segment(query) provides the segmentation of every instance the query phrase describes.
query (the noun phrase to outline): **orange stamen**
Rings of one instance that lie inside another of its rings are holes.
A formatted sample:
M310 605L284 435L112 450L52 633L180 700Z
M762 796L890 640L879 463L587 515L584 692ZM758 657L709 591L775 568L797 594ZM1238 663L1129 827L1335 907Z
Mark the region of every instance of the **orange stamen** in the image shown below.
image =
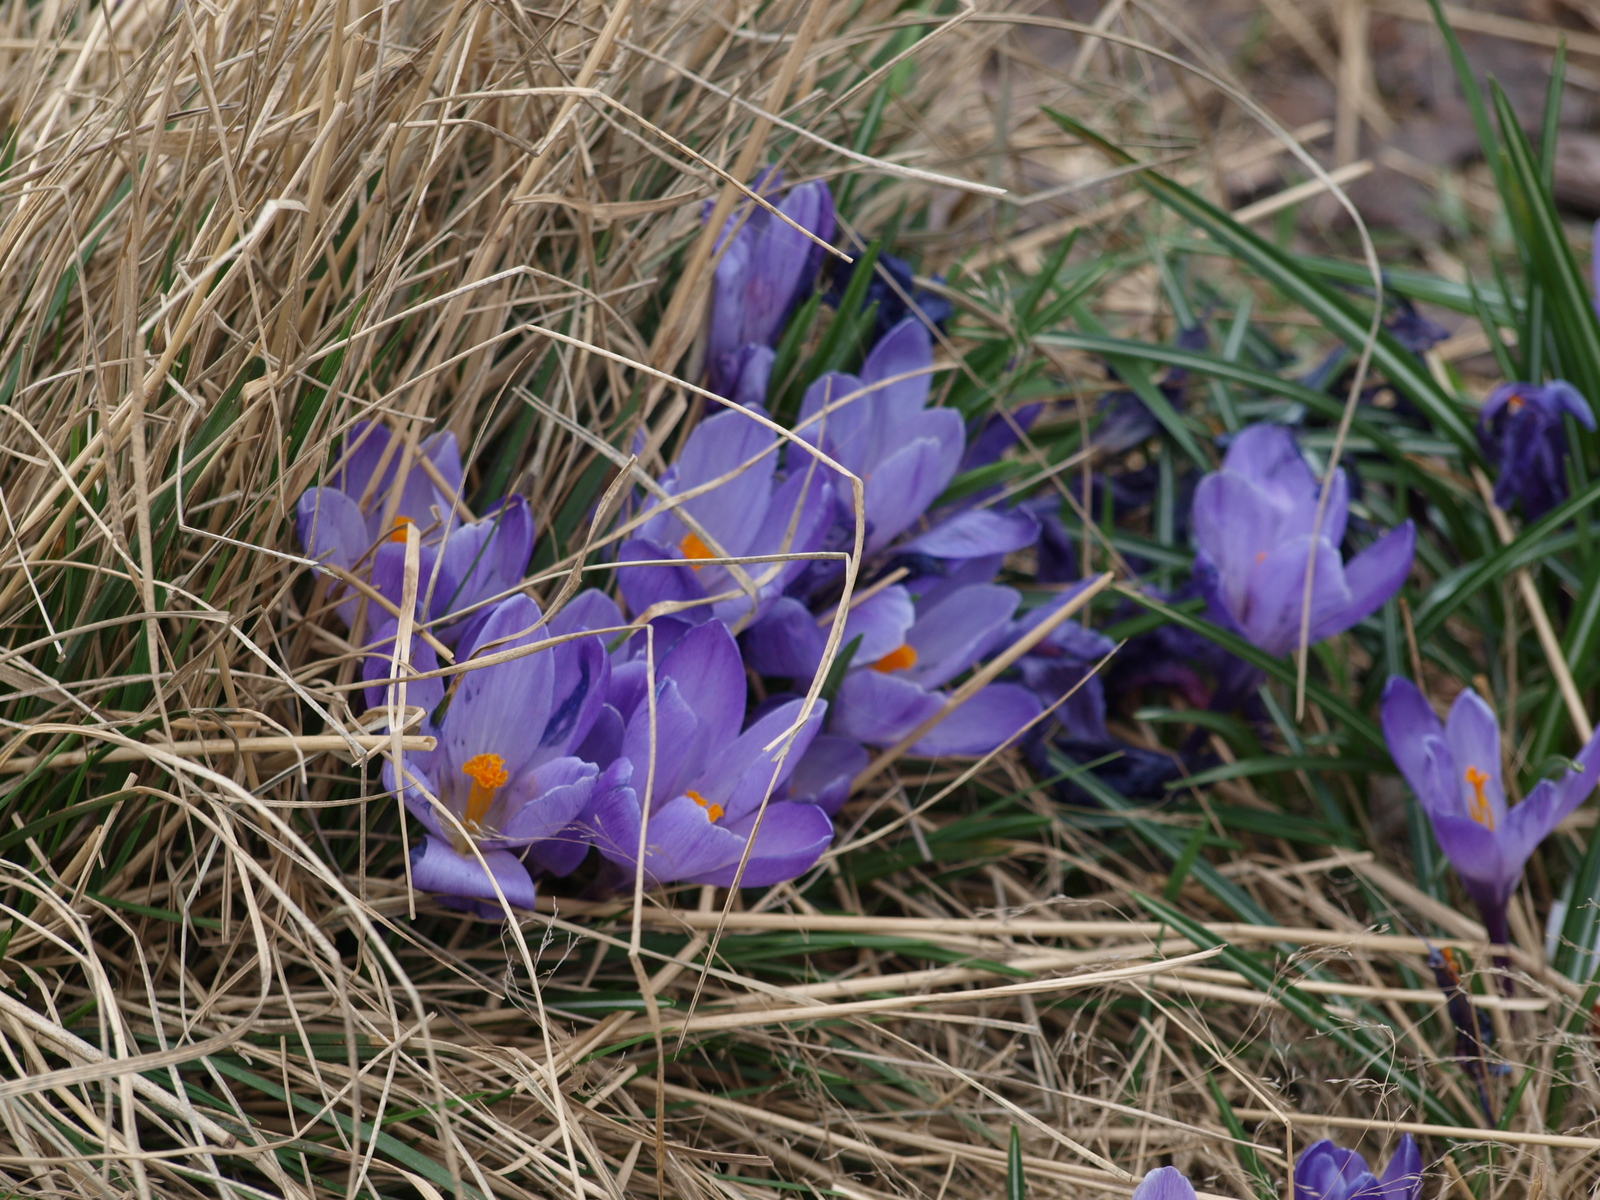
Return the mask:
M479 754L468 760L463 766L463 773L473 780L463 816L463 824L471 831L475 833L481 829L481 824L493 801L496 791L507 783L508 777L502 756L492 754Z
M679 542L679 548L686 559L695 560L707 560L716 557L711 549L695 533L690 532ZM694 571L701 568L697 565L691 564Z
M1514 392L1508 397L1507 404L1508 409L1513 412L1520 410L1526 404L1519 392Z
M1260 551L1256 554L1254 562L1258 564L1266 559L1267 555L1267 551Z
M1488 775L1473 765L1469 765L1464 775L1465 781L1473 788L1473 796L1469 808L1470 817L1489 831L1494 831L1495 825L1492 808L1485 794L1484 785L1489 779Z
M685 795L706 811L709 821L714 822L720 819L724 812L723 808L720 804L709 803L696 791L692 789L687 789Z
M398 515L393 529L387 539L392 542L403 543L407 540L406 527L414 523L411 518L403 515Z
M908 669L917 663L917 654L915 649L908 644L903 644L869 665L871 669L884 673Z

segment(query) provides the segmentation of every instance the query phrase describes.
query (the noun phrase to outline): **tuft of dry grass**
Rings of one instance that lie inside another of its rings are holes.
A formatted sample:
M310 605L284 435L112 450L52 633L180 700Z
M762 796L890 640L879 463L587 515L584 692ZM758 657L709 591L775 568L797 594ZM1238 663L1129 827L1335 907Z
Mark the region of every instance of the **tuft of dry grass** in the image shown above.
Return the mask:
M1243 924L1191 881L1172 894L1204 928L1180 932L1135 899L1168 883L1165 859L1089 852L1104 830L1136 822L1188 841L1186 817L1087 815L1057 802L1009 755L967 772L892 765L853 802L818 879L734 898L691 889L616 906L553 893L516 928L451 915L405 887L406 821L377 782L377 758L394 740L369 736L352 701L357 649L335 631L293 539L293 504L355 421L384 417L415 446L435 429L457 434L478 495L527 494L542 532L530 589L547 602L594 563L590 512L633 448L651 473L704 406L699 361L714 229L761 164L832 180L846 196L847 251L898 217L927 270L966 271L950 290L968 322L1013 337L1007 282L1075 228L1108 253L1140 237L1141 204L1037 111L1048 103L1159 149L1201 184L1278 161L1284 144L1235 108L1219 119L1202 97L1230 86L1179 6L1113 2L1084 22L1032 4L901 6L888 0L670 4L227 0L10 1L0 44L5 154L0 184L1 678L0 809L0 1182L20 1195L748 1197L780 1191L852 1197L994 1195L1006 1182L1011 1127L1032 1196L1125 1196L1144 1169L1175 1161L1215 1196L1269 1195L1298 1151L1324 1133L1385 1156L1401 1130L1427 1135L1432 1194L1569 1197L1593 1185L1597 1078L1578 988L1546 967L1523 914L1515 1000L1473 983L1513 1074L1493 1082L1508 1128L1447 1128L1350 1048L1372 1005L1407 1033L1395 1052L1427 1087L1474 1113L1415 926L1431 922L1485 963L1483 928L1416 888L1381 850L1302 857L1302 847L1263 838L1218 870L1272 918ZM1125 335L1166 336L1153 267L1114 278L1094 306ZM1106 379L1086 357L1019 344L1046 356L1062 393L1092 399ZM1569 1090L1563 1133L1546 1133L1541 1115L1557 1087Z

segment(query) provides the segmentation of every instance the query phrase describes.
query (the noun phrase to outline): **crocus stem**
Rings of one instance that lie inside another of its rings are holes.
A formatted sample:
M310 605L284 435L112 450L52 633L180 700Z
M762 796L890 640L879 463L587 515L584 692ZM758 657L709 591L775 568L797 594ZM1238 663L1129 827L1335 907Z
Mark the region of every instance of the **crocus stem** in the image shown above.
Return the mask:
M1479 901L1478 906L1491 944L1511 945L1506 904L1491 904ZM1513 993L1513 983L1509 973L1511 965L1509 958L1503 955L1496 955L1494 961L1495 967L1502 972L1499 977L1501 991L1508 997Z

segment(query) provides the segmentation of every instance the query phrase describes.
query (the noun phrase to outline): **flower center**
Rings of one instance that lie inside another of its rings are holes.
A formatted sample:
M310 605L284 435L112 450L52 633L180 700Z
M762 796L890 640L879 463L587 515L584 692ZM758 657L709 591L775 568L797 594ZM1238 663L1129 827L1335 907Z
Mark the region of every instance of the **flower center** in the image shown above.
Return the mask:
M694 532L690 532L679 542L679 548L686 559L695 560L707 560L715 557L711 549ZM691 563L692 569L699 570L700 566Z
M1494 831L1495 825L1492 808L1486 796L1484 786L1490 777L1473 765L1469 765L1464 775L1465 781L1472 787L1473 795L1469 807L1469 816L1489 831Z
M692 789L687 789L685 795L705 810L709 821L714 822L722 817L724 810L721 805L707 802L698 792Z
M908 669L917 663L917 654L915 649L908 644L903 644L869 665L872 670L885 673Z
M1507 404L1508 411L1515 412L1524 407L1525 402L1519 392L1514 392L1508 397Z
M397 515L394 527L388 536L388 540L392 542L403 543L407 540L407 526L414 524L412 518L402 515Z
M481 832L482 823L494 799L496 791L507 783L508 777L502 756L492 754L479 754L468 760L462 767L463 773L473 781L463 815L463 825L474 834Z
M1267 557L1267 551L1258 551L1255 557L1254 561L1258 564L1264 561Z

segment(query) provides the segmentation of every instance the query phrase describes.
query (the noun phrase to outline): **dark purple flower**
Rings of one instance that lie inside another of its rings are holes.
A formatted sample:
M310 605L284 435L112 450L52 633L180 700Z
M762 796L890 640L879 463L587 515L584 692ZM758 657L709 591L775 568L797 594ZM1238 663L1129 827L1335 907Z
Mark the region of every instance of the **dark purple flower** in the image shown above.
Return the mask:
M720 256L715 270L707 352L712 390L729 397L737 375L737 353L745 344L774 345L793 310L814 282L823 252L820 246L759 205L746 205L747 216L737 212L719 239ZM798 226L811 232L823 243L831 239L835 228L831 195L825 183L816 181L794 187L775 207ZM755 183L755 190L764 196L781 182L781 176L769 171Z
M1497 469L1494 503L1506 512L1520 499L1525 520L1535 520L1567 499L1566 459L1569 450L1562 415L1569 415L1591 432L1596 428L1596 420L1587 402L1571 384L1559 379L1544 385L1516 382L1502 384L1493 390L1479 413L1477 428L1480 447Z
M1103 681L1093 669L1116 649L1109 638L1070 619L1061 622L1027 653L1017 660L1016 667L1024 684L1047 706L1062 701L1053 714L1071 738L1083 742L1103 742L1110 739L1105 723L1106 705ZM1012 624L1005 640L1009 644L1025 636L1082 590L1086 583L1064 589L1052 600L1033 609Z
M1395 311L1385 322L1386 328L1404 348L1419 356L1424 354L1434 345L1451 337L1450 331L1420 313L1410 299L1402 296L1394 296Z
M419 558L419 608L424 620L440 625L439 636L446 642L469 637L485 618L481 611L452 622L447 619L508 591L520 581L533 547L533 518L525 498L507 497L478 521L462 521L456 508L461 489L461 466L454 436L446 432L425 440L418 449L435 470L430 474L421 464L412 466L401 489L394 521L385 529L385 514L393 492L401 440L375 424L361 424L346 438L346 452L329 486L309 488L297 502L298 536L308 555L366 578L381 595L397 605L402 595L406 524L417 524L423 533ZM346 596L335 610L347 627L353 623L360 597ZM455 489L448 495L437 486L435 476Z
M797 877L814 863L832 838L832 822L817 804L767 799L785 784L814 739L823 715L821 706L793 738L780 768L769 744L797 721L803 700L781 704L740 732L746 709L746 678L735 641L722 624L713 621L690 630L657 663L654 713L644 695L626 713L621 757L611 767L623 785L598 793L586 816L594 844L607 859L630 873L637 867L643 821L644 871L651 885L678 881L731 886L748 845L750 854L738 882L745 886L766 886Z
M1590 739L1575 757L1576 767L1557 779L1540 780L1515 807L1507 807L1501 772L1501 738L1493 710L1471 689L1464 690L1455 701L1443 727L1415 685L1402 677L1391 677L1381 699L1381 721L1390 754L1429 818L1438 843L1482 913L1492 941L1507 943L1506 904L1521 878L1526 861L1538 845L1592 791L1600 774L1600 733Z
M668 510L652 499L647 510L660 508L619 551L619 587L631 612L637 615L664 601L690 605L679 612L681 619L696 623L712 619L738 625L760 616L806 564L804 560L747 564L739 568L756 592L751 597L729 567L708 561L713 557L812 552L820 544L832 511L831 489L820 470L797 469L774 487L775 434L743 411L728 411L704 420L689 436L677 461L659 481L669 497L716 483L711 489L682 503L681 507L711 539L711 545L680 518L677 509ZM628 567L629 562L678 559L683 565ZM732 591L741 593L709 605L693 602Z
M384 785L400 794L410 812L424 825L425 838L412 854L412 881L417 888L465 901L487 914L499 911L495 883L512 906L531 909L535 895L531 877L515 851L563 831L584 811L597 787L598 768L572 752L589 734L606 694L608 662L598 638L568 642L465 673L438 727L439 745L433 752L402 754L403 787L391 762L384 763ZM518 594L497 606L482 627L468 658L535 644L548 638L537 604Z
M1290 433L1280 426L1256 425L1241 431L1230 446L1221 470L1207 475L1197 486L1192 510L1197 576L1207 591L1216 620L1232 627L1269 654L1283 655L1299 645L1307 564L1315 550L1308 633L1309 644L1342 632L1371 614L1401 586L1411 566L1415 530L1408 520L1345 564L1339 551L1347 520L1347 484L1343 469L1335 468L1320 529L1315 530L1319 488Z
M941 710L948 696L939 689L976 663L1004 641L1020 595L1012 589L990 584L974 584L948 594L935 605L917 608L914 621L904 627L903 642L875 659L868 656L882 648L882 641L868 650L865 637L852 669L845 674L835 701L832 731L870 746L891 746ZM919 757L984 756L1012 739L1042 711L1038 700L1027 688L1011 683L990 683L913 742L908 752Z
M926 328L909 319L891 329L869 352L858 376L832 371L816 379L805 392L797 432L863 481L867 552L877 552L919 519L955 476L966 445L964 423L955 409L927 407L931 387L932 345ZM835 485L841 522L853 524L850 488L842 481ZM790 450L790 470L799 470L806 457Z
M1174 1167L1168 1166L1149 1171L1132 1194L1131 1200L1196 1200L1196 1191L1184 1175Z
M1364 1159L1356 1152L1344 1149L1325 1139L1310 1146L1297 1158L1294 1171L1295 1189L1294 1200L1417 1200L1421 1193L1423 1180L1420 1155L1411 1134L1404 1133L1380 1180L1371 1174Z
M889 254L880 254L862 301L862 309L877 304L874 323L875 336L881 337L901 320L912 317L942 328L953 312L951 303L942 296L917 286L910 266L905 260ZM836 275L825 300L836 308L840 306L856 270L860 268L862 260L858 259L849 269ZM919 312L914 312L904 297L909 297ZM894 287L884 278L884 273L894 280Z

